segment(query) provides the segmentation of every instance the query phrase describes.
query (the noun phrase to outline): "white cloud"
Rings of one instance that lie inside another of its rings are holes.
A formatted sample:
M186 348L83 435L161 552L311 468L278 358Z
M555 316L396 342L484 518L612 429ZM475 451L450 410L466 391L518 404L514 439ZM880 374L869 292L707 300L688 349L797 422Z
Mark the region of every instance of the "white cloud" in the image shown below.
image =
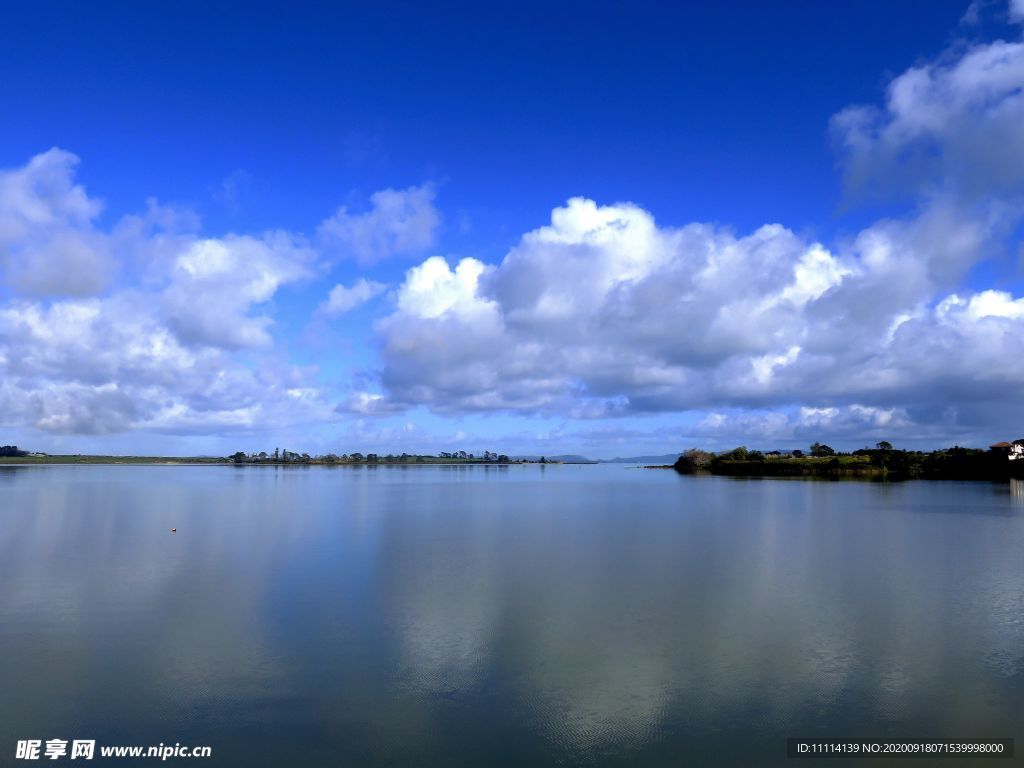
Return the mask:
M100 207L73 178L77 157L56 148L34 158L25 167L0 172L0 268L8 295L0 305L0 426L27 427L59 435L106 435L138 429L156 432L205 433L261 428L275 424L331 420L333 411L323 394L308 382L309 373L253 351L270 348L272 317L255 309L267 306L281 286L310 277L317 256L297 238L285 233L200 239L191 233L199 226L193 214L149 201L145 213L123 217L107 231L94 226Z
M768 226L743 239L701 224L677 230L658 228L650 215L632 205L602 206L576 198L553 213L551 225L527 234L498 267L489 269L474 259L465 259L453 270L437 256L410 270L400 290L397 311L378 326L384 341L383 385L400 401L445 410L507 408L525 410L565 410L590 397L614 402L625 396L638 408L644 397L665 402L651 407L684 407L709 397L707 375L745 353L761 361L748 376L757 382L794 357L806 331L800 315L804 307L836 286L851 271L817 244L805 244L781 226Z
M302 371L267 360L239 360L226 350L204 345L185 345L166 324L159 305L148 295L129 292L105 299L65 300L45 305L38 302L9 304L0 309L0 369L5 386L0 395L5 426L28 424L48 433L102 435L130 429L186 433L249 429L301 419L329 419L330 413L323 394L309 389Z
M475 259L462 259L453 272L443 258L435 256L428 259L419 266L409 270L405 282L399 291L398 304L400 310L412 316L423 318L433 318L449 312L462 316L470 316L486 310L487 302L482 301L476 296L481 276L485 270L484 265Z
M1008 280L999 291L979 283L979 263L998 273L1004 253L1012 251L1024 213L1024 42L998 41L953 49L894 78L880 107L849 107L833 119L850 192L908 196L909 209L870 224L843 241L824 245L774 222L741 234L706 222L666 227L637 205L574 198L552 212L550 223L523 235L499 263L432 256L408 270L374 331L380 342L379 369L325 393L314 372L287 365L274 353L275 303L284 288L315 278L324 262L302 235L281 232L201 238L193 215L156 204L105 229L97 224L101 206L74 178L77 157L56 148L0 175L0 414L7 422L61 434L103 434L132 429L186 433L333 420L340 413L380 416L419 406L444 414L511 412L572 420L689 413L695 437L718 441L742 434L800 441L819 436L968 435L1024 417L1024 299ZM375 193L365 213L341 208L316 232L317 247L369 265L398 256L423 256L434 243L440 222L431 185ZM335 315L355 309L387 291L384 284L360 277L334 287L319 311ZM607 440L630 439L623 428ZM561 439L572 432L542 430Z
M949 194L971 199L990 194L1018 191L1024 180L1024 96L1024 42L998 41L971 47L960 56L949 56L909 69L890 83L884 107L852 106L833 117L832 128L843 149L846 181L856 194L903 193Z
M237 348L270 346L271 338L267 330L272 321L268 315L250 315L251 307L268 302L281 286L310 276L315 254L284 233L269 233L261 238L234 235L219 239L198 240L177 257L171 283L164 295L169 321L178 335L187 342Z
M1024 22L1024 0L1010 0L1009 5L1009 16L1012 21L1019 22Z
M36 226L88 225L103 207L98 201L89 198L83 187L73 183L73 172L80 160L74 155L56 147L32 158L24 168L3 171L0 178L0 234L6 242L23 238Z
M454 269L437 256L408 271L395 312L378 324L383 353L381 381L391 406L426 406L438 412L513 411L594 417L721 407L759 409L801 404L812 409L838 408L843 421L827 421L815 410L817 427L908 428L914 414L881 423L876 414L915 411L923 418L945 418L945 406L955 400L965 414L1001 384L1024 381L1024 329L1024 301L1002 291L967 292L941 302L984 254L994 235L992 222L963 217L943 205L927 208L914 219L879 221L837 254L774 224L742 237L699 223L676 229L658 227L650 215L632 206L604 206L576 199L554 212L551 225L526 235L495 268L467 258ZM1005 392L1006 400L1021 394L1019 382Z
M401 406L393 403L379 393L358 391L352 393L339 404L334 410L339 413L352 413L366 416L396 413L405 409Z
M898 435L913 439L944 440L957 439L958 435L950 424L924 426L916 424L904 408L887 408L853 404L837 406L817 407L802 406L785 410L743 410L715 411L702 418L693 429L683 430L684 440L720 447L728 447L744 443L752 447L769 448L804 447L821 438L866 445Z
M101 212L102 204L88 195L82 186L74 183L74 170L80 160L72 154L55 148L32 158L26 166L11 170L0 170L0 273L4 281L21 293L35 295L90 295L102 290L112 277L114 266L108 239L93 229L93 220Z
M850 189L869 186L912 195L913 212L876 222L831 249L774 223L742 236L706 223L661 228L649 213L629 203L604 206L578 197L553 211L550 224L526 234L495 267L467 258L454 270L439 257L408 271L396 311L376 325L382 348L380 383L390 403L449 412L502 410L581 417L707 409L768 414L766 425L780 433L795 434L804 429L927 432L926 424L942 424L948 434L993 421L995 411L1024 415L1024 299L1006 291L970 289L964 284L978 263L997 259L1024 215L1024 43L999 41L950 51L893 79L883 108L853 107L837 115L832 125L842 144ZM785 408L799 416L778 417Z
M340 284L336 285L330 292L328 299L321 307L321 311L329 315L339 315L349 312L370 301L387 290L387 285L364 278L360 278L350 288Z
M363 213L352 213L345 205L320 225L318 232L319 240L326 248L354 258L361 264L369 265L397 256L420 255L434 244L436 232L440 223L440 215L434 206L435 190L431 184L401 190L387 189L376 192L370 197L371 209Z

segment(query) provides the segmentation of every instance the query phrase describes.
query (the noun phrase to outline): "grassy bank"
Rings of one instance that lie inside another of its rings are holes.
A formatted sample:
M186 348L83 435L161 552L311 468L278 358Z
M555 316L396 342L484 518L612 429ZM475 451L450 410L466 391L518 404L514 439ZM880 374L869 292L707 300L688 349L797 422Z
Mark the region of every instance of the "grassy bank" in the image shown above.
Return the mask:
M815 448L819 455L804 455L799 450L791 453L750 451L743 447L716 454L694 449L684 452L673 466L680 473L699 473L732 476L862 478L898 480L912 479L959 480L1004 480L1024 474L1024 462L1009 462L1005 455L995 451L956 447L929 452L898 450L890 446L858 450L851 453L838 453L816 444Z

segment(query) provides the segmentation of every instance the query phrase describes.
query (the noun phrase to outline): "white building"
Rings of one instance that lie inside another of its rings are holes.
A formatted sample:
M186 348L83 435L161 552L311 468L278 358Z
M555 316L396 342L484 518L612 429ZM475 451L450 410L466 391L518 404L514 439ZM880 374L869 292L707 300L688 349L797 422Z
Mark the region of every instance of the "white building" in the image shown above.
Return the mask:
M1017 439L1013 443L1003 442L997 443L990 446L991 450L1005 453L1008 459L1012 461L1019 459L1024 460L1024 439Z

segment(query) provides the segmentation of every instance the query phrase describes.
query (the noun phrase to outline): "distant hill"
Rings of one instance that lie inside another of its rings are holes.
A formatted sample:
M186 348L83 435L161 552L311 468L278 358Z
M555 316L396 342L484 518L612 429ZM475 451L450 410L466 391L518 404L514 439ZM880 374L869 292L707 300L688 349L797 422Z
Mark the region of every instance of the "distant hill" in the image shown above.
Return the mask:
M666 464L671 465L679 458L680 452L660 455L651 455L628 457L619 457L607 460L601 460L601 463L630 463L653 464Z
M567 454L565 455L544 455L547 461L552 462L557 462L583 464L595 464L599 462L580 455ZM511 457L518 460L537 461L542 457L540 453L535 455L520 455ZM673 456L672 461L675 461L676 456Z

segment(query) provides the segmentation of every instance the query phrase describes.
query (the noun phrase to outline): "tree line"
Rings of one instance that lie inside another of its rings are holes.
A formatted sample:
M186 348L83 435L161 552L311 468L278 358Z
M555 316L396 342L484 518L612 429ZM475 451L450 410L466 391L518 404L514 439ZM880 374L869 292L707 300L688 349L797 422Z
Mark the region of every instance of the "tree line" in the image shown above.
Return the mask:
M694 448L682 453L673 466L679 472L688 474L699 473L758 476L813 476L836 477L850 476L881 477L888 479L960 479L1001 480L1020 473L1016 465L1024 462L1012 462L1001 452L956 446L928 452L898 449L887 441L880 441L872 448L864 448L848 452L837 452L829 446L818 442L813 443L808 450L768 451L750 450L744 446L716 453Z
M508 455L487 451L479 456L464 451L440 452L436 455L403 453L380 455L376 453L366 453L356 452L341 455L330 453L314 456L307 453L297 453L289 450L275 449L273 453L263 452L247 453L241 450L228 457L232 462L240 464L368 464L461 463L497 463L504 464L514 462Z

